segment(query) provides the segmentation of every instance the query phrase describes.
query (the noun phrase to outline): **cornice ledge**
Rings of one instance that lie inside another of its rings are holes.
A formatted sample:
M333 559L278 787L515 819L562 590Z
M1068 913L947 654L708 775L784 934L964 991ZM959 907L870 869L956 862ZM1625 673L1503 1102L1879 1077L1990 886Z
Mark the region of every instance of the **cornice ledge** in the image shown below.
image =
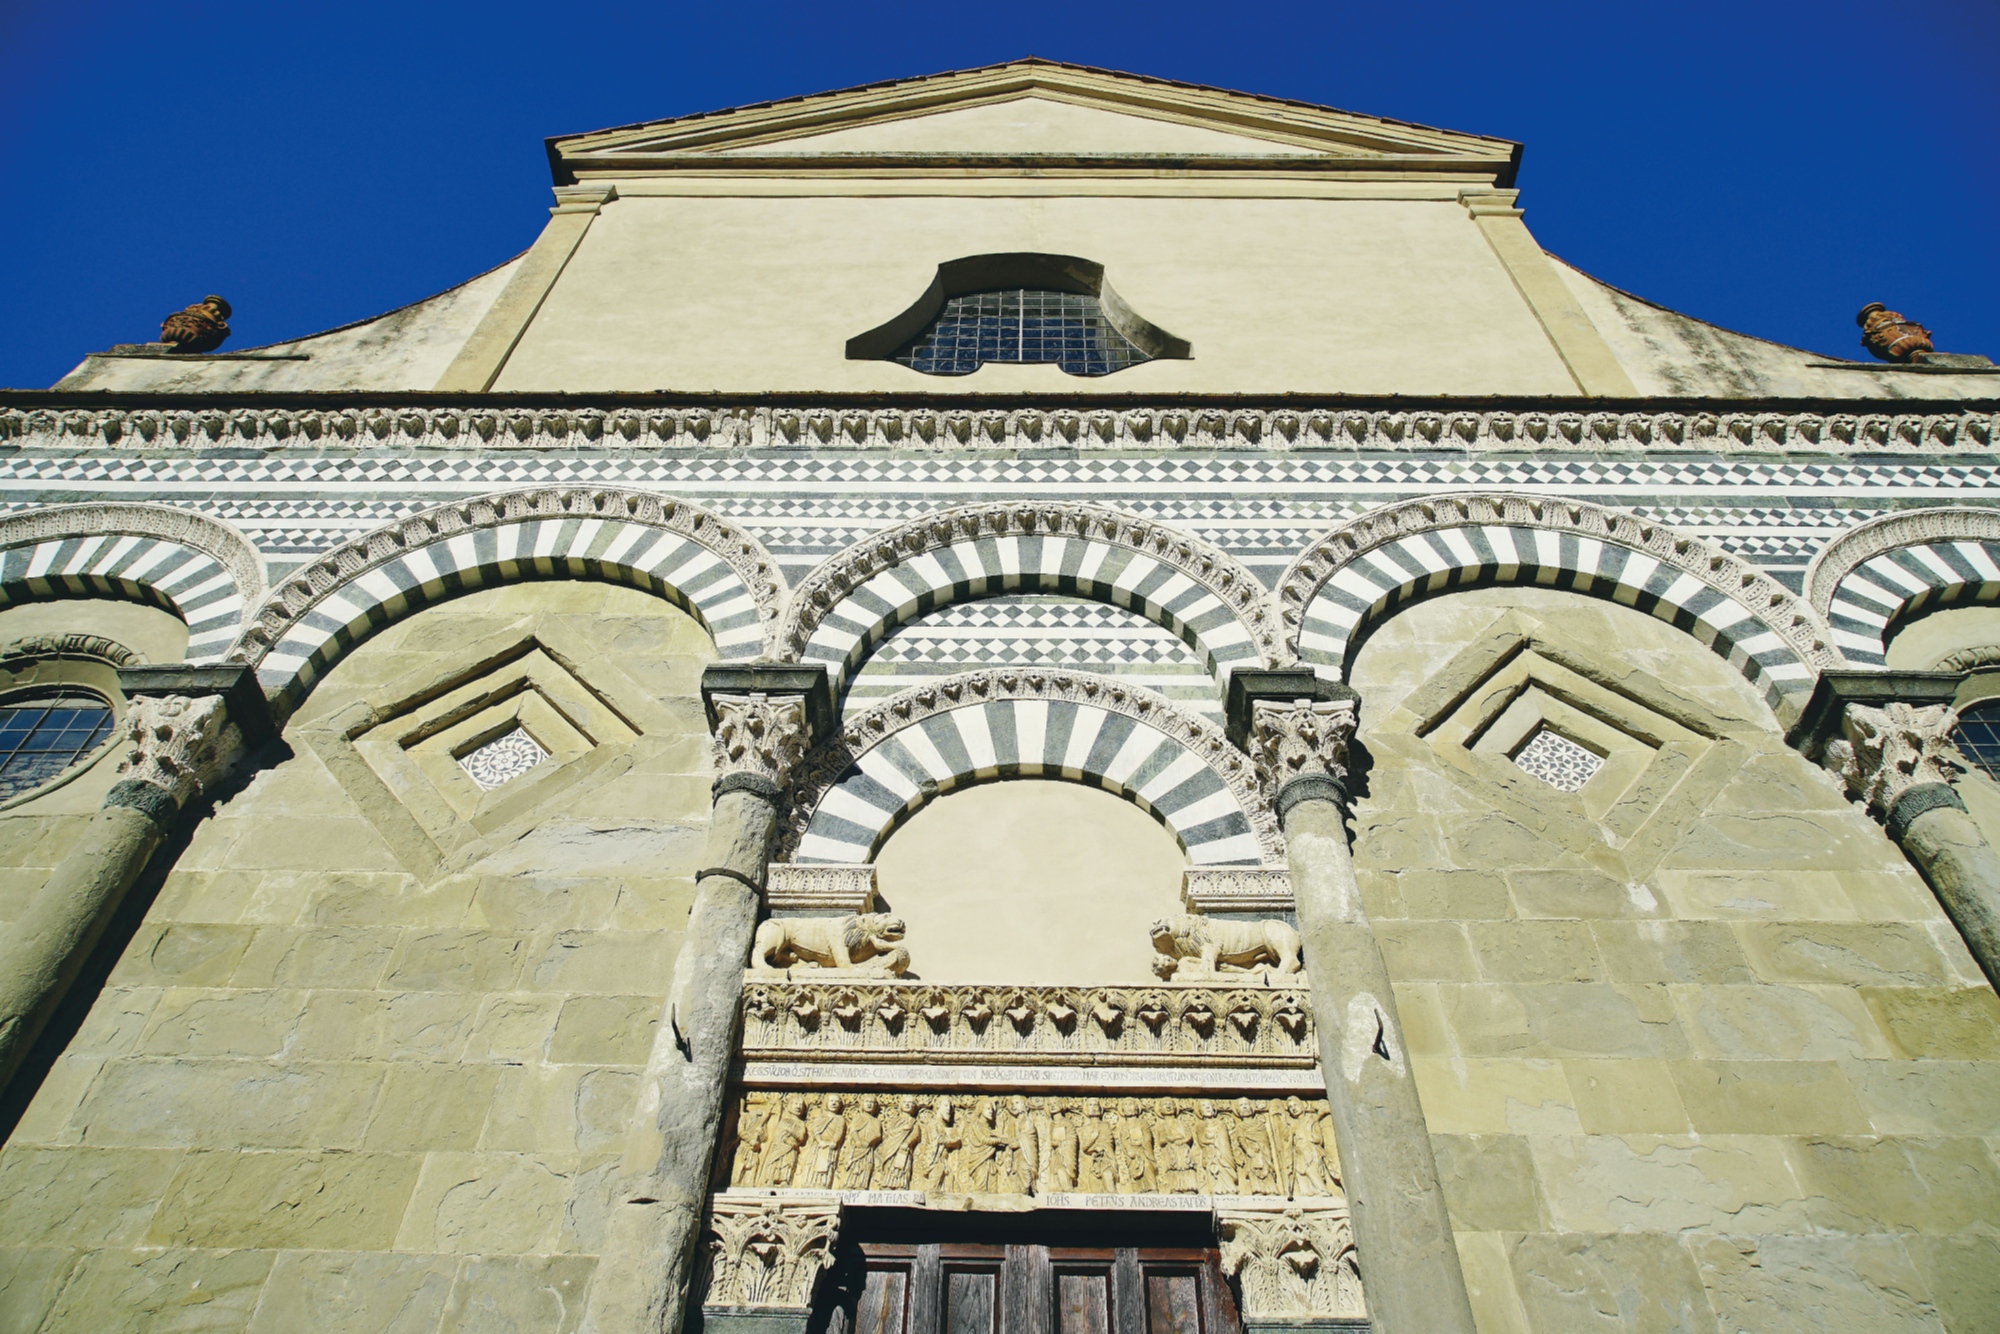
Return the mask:
M488 396L442 405L415 391L404 400L353 405L347 393L322 406L265 406L244 395L216 395L215 405L106 406L40 403L0 406L0 442L47 448L404 448L441 450L814 447L924 451L999 448L1459 451L1512 453L1688 451L1759 454L1930 453L1992 449L2000 439L2000 409L1990 402L1912 407L1839 400L1818 405L1623 405L1495 407L1490 402L1271 406L1228 397L1128 404L1081 396L1070 402L995 405L987 396L917 405L833 399L819 395L718 397L711 403L631 403L622 394L555 404Z

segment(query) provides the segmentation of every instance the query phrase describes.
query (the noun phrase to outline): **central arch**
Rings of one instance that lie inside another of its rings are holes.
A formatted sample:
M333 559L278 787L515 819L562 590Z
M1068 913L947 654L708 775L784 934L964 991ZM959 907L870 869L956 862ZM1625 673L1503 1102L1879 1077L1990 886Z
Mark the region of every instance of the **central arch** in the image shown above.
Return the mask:
M779 643L791 660L825 663L839 694L874 644L898 626L938 607L1001 592L1032 591L1068 593L1125 607L1162 625L1196 651L1221 690L1235 667L1272 665L1282 652L1282 636L1265 592L1248 570L1220 550L1185 534L1099 506L1019 502L989 504L945 511L897 526L855 545L816 569L795 591Z
M1136 803L1173 832L1193 865L1282 864L1282 838L1256 784L1253 767L1218 728L1145 691L1083 673L998 670L965 674L900 694L851 721L806 759L775 860L862 864L900 823L943 792L1002 778L1038 776L1096 785Z

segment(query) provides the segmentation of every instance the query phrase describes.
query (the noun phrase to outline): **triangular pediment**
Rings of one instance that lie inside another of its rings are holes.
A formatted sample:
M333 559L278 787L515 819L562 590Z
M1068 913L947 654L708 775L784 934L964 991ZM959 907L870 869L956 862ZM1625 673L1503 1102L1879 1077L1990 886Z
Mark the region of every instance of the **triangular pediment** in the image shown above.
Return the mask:
M1292 155L1312 153L1306 146L1180 120L1172 120L1063 99L1042 93L865 122L857 125L784 139L776 143L715 149L723 155L767 154L777 149L787 153L932 154L1124 154L1131 153Z
M851 165L993 167L1048 164L1221 166L1244 161L1282 166L1468 170L1510 176L1519 146L1506 140L1442 130L1304 103L1034 59L557 138L549 142L559 176L775 166L799 170Z

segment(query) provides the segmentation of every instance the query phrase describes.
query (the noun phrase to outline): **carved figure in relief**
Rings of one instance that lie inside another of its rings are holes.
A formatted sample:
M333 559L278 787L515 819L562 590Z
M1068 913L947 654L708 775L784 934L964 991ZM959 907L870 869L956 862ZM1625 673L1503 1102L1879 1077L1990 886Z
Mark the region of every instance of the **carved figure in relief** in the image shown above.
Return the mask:
M1194 914L1177 914L1155 921L1149 930L1157 956L1153 962L1154 972L1164 979L1213 980L1232 972L1253 972L1289 976L1300 973L1301 942L1298 932L1283 921L1237 921Z
M1240 1194L1283 1194L1283 1188L1278 1181L1272 1143L1263 1118L1257 1115L1256 1105L1245 1096L1236 1102L1236 1118L1231 1130L1231 1145L1236 1165Z
M1199 1123L1196 1139L1196 1149L1207 1192L1212 1195L1234 1195L1239 1192L1228 1121L1217 1116L1217 1108L1214 1100L1204 1099L1198 1103Z
M922 1138L922 1126L918 1116L918 1102L914 1096L904 1095L896 1105L884 1113L881 1120L881 1138L877 1151L873 1190L906 1190L910 1188L914 1173L916 1153Z
M996 1161L1000 1154L1011 1147L1008 1138L999 1128L998 1107L992 1098L981 1099L973 1116L967 1119L961 1130L957 1179L957 1189L962 1193L991 1193L995 1191Z
M1047 1153L1043 1172L1037 1183L1037 1193L1068 1192L1077 1190L1079 1167L1079 1133L1075 1121L1066 1108L1059 1106L1051 1111L1047 1135Z
M842 1145L837 1180L841 1190L868 1190L875 1174L877 1148L883 1138L879 1101L874 1095L864 1095L855 1109L848 1117L846 1131Z
M764 1146L766 1126L773 1114L772 1099L762 1094L752 1093L745 1096L737 1119L736 1142L730 1177L732 1181L754 1180Z
M810 1146L799 1184L806 1187L822 1189L834 1188L842 1148L847 1132L844 1102L840 1094L829 1094L809 1124Z
M1334 1195L1336 1191L1330 1186L1321 1150L1318 1112L1309 1108L1297 1097L1287 1098L1285 1105L1289 1127L1289 1174L1292 1197L1297 1198Z
M1012 1126L1013 1155L1012 1176L1017 1191L1024 1193L1031 1191L1042 1175L1045 1135L1036 1113L1031 1111L1025 1098L1017 1095L1009 1100L1008 1111Z
M805 1119L806 1099L798 1094L782 1100L780 1112L769 1127L767 1143L763 1151L760 1168L755 1179L757 1184L768 1187L790 1187L798 1175L802 1164L802 1152L810 1137L810 1131Z
M927 1113L920 1126L919 1148L913 1180L914 1188L927 1191L939 1191L953 1188L955 1184L953 1169L954 1154L963 1141L960 1129L956 1123L953 1105L949 1098L943 1098Z
M1087 1099L1082 1103L1077 1129L1079 1154L1076 1189L1084 1193L1107 1193L1115 1190L1117 1177L1115 1148L1111 1129L1103 1120L1101 1103L1096 1099Z
M1120 1193L1149 1193L1155 1188L1152 1161L1151 1133L1137 1099L1127 1098L1120 1102L1117 1116L1106 1120L1113 1134L1117 1163L1117 1188Z
M1158 1105L1152 1125L1156 1187L1162 1193L1199 1193L1200 1189L1193 1163L1193 1128L1177 1101L1167 1098Z
M901 918L881 913L865 913L839 918L769 918L757 928L752 955L752 970L758 972L781 972L796 964L883 977L905 974L911 961L907 950L901 944L907 929Z

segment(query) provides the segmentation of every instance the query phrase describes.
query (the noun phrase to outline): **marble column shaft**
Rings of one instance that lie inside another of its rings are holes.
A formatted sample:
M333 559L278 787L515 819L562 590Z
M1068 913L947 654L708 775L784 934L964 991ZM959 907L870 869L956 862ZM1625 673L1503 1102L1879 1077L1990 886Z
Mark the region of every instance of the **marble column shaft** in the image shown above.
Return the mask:
M1385 961L1361 900L1346 829L1343 789L1347 744L1354 727L1354 703L1303 700L1288 704L1256 703L1249 729L1286 835L1288 863L1320 1044L1320 1060L1336 1135L1368 1312L1375 1334L1475 1334L1474 1321Z
M767 856L783 802L783 783L803 754L807 737L805 705L796 697L718 697L716 794L701 872L645 1077L641 1104L621 1165L621 1184L582 1329L591 1334L678 1334L685 1319L714 1159L720 1139L743 983L761 903Z
M1944 705L1920 706L1892 701L1879 708L1851 702L1841 711L1841 735L1826 744L1821 753L1822 763L1842 780L1852 797L1866 804L1924 877L1990 984L2000 990L2000 856L1968 813L1950 781L1965 769L1952 736L1957 721L1955 711Z
M241 753L241 739L220 696L133 698L122 721L120 779L22 915L0 937L0 1087L4 1089L67 992L113 915L176 820Z

